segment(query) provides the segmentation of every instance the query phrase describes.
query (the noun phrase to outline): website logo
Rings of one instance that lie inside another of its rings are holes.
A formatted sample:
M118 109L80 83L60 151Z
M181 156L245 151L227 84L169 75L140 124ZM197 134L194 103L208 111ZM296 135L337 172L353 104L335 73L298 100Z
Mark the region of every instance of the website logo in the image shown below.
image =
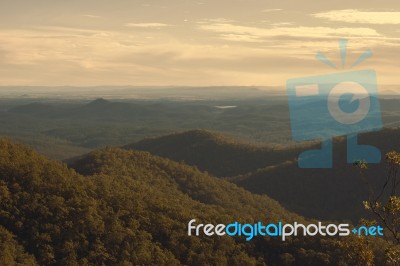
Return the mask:
M296 141L302 141L321 140L321 148L317 150L308 150L299 155L298 162L299 168L332 168L333 155L332 138L339 136L347 136L347 163L353 163L357 161L364 161L368 163L379 163L381 159L381 152L375 146L358 144L358 133L373 131L382 129L382 123L378 93L376 73L374 70L360 70L323 75L291 79L287 81L287 92L291 122L292 138ZM343 69L345 64L347 41L342 39L339 43ZM333 68L338 68L320 52L315 57L320 61ZM372 55L371 50L367 50L351 67L357 66Z
M286 241L288 237L295 236L336 236L348 236L351 234L359 236L383 236L383 228L380 226L363 226L351 228L350 224L324 224L321 222L314 224L303 224L295 222L292 224L286 224L282 222L265 224L259 221L259 222L252 224L248 223L242 224L236 221L228 224L219 224L215 225L211 224L196 224L196 219L192 219L188 224L188 236L198 236L202 235L211 236L231 236L229 237L240 236L245 237L246 241L250 241L257 236L279 237L282 241Z

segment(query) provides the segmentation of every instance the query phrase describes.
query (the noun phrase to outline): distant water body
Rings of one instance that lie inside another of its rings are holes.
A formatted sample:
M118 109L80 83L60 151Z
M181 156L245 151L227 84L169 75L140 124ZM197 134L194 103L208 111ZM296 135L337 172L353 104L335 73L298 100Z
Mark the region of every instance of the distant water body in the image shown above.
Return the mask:
M226 109L235 108L238 106L214 106L217 108L222 109Z

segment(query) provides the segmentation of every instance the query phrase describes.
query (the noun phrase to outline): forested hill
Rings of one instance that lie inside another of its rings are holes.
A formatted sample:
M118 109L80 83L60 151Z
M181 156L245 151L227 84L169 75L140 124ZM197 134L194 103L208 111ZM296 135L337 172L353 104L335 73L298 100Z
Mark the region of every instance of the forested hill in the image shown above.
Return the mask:
M304 147L278 148L271 146L262 146L252 145L220 133L206 130L193 130L169 135L161 137L145 139L136 143L125 146L126 149L134 149L147 151L157 155L177 161L183 161L188 164L194 165L203 171L206 171L214 175L221 177L231 176L248 173L264 167L280 164L288 160L293 160Z
M293 221L297 219L304 220L299 216L287 211L279 205L279 203L266 196L254 195L247 191L229 182L203 173L192 167L153 155L147 152L137 151L128 151L116 148L106 148L106 149L95 151L75 162L72 167L82 174L87 176L100 175L105 175L122 178L127 177L141 185L150 185L150 188L153 192L153 196L157 196L158 192L162 193L164 197L171 197L168 205L173 208L184 209L179 203L178 199L180 195L184 195L181 201L192 200L207 205L217 206L223 209L237 219L241 218L245 220L262 219Z
M187 237L187 222L195 217L199 222L228 223L236 220L248 222L260 221L304 221L301 217L285 210L276 202L265 196L256 196L228 182L206 175L191 167L153 156L147 153L110 148L96 151L76 161L74 166L80 174L60 162L51 161L31 150L5 140L0 141L0 265L210 265L289 265L294 262L299 265L365 265L372 261L372 251L363 238L311 238L299 237L287 242L276 239L257 238L247 243L242 237Z
M266 146L256 146L232 138L220 133L203 130L192 130L156 138L148 139L126 146L127 149L134 148L147 151L177 161L183 161L222 178L230 175L229 180L253 193L268 195L279 202L288 209L309 218L328 220L351 220L355 222L369 214L361 204L368 196L368 188L364 183L357 168L347 162L347 146L345 137L335 138L333 148L333 169L302 169L298 167L297 158L301 152L312 148L319 149L319 143L309 143L289 148L273 148ZM392 150L400 150L400 129L385 129L381 131L360 134L359 143L373 145L379 148L383 155ZM375 188L380 188L385 174L385 160L380 165L371 165L368 172L371 185Z
M362 177L358 169L351 164L347 164L347 144L344 138L335 140L333 150L333 169L300 169L295 160L273 167L265 167L255 172L235 177L230 180L254 193L266 194L275 199L289 209L305 216L319 219L348 220L357 221L369 214L361 203L368 198L369 188L378 191L383 186L386 179L386 172L387 166L385 158L385 154L393 150L400 151L400 129L385 129L378 132L373 132L359 135L359 143L372 145L379 148L382 154L382 160L380 164L370 164L366 176ZM365 183L367 180L371 188Z

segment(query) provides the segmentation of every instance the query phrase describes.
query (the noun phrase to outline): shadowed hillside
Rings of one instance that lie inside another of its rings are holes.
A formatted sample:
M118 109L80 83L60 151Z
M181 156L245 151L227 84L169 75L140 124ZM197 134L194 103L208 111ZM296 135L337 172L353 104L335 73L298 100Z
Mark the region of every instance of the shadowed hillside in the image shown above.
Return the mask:
M334 143L334 169L300 169L297 164L297 155L308 148L318 148L317 144L309 144L290 149L276 149L253 146L235 141L221 134L200 130L196 130L153 139L148 139L126 147L146 150L152 153L178 161L184 161L203 170L221 177L234 176L229 179L252 192L260 194L266 194L277 200L290 210L312 218L341 220L346 219L356 221L367 214L362 205L362 201L366 199L368 191L359 174L358 169L346 163L346 145L345 138L337 138ZM383 155L392 150L400 150L400 129L386 129L379 132L362 134L359 142L373 145L381 149ZM384 177L384 164L380 165L371 165L369 173L373 186L380 186Z
M327 219L351 219L355 221L367 215L367 211L363 209L362 201L368 198L368 187L364 182L357 168L350 164L346 164L346 143L344 137L335 141L334 146L334 165L332 169L300 169L297 165L297 161L293 160L290 162L272 167L260 169L256 172L232 178L231 180L241 186L255 193L266 194L277 200L291 210L302 214L308 217ZM387 152L394 150L400 150L400 129L386 129L382 131L364 134L360 136L360 143L373 145L380 148L383 157L381 164L369 164L368 179L373 188L380 188L385 180L386 169L384 157Z
M188 164L197 166L200 170L205 171L217 176L224 177L247 173L266 166L270 166L282 163L288 160L292 160L299 152L303 148L299 147L285 149L265 146L251 145L219 133L205 130L194 130L190 131L155 138L142 140L136 143L125 146L126 149L134 149L147 151L157 155L177 161L183 161Z

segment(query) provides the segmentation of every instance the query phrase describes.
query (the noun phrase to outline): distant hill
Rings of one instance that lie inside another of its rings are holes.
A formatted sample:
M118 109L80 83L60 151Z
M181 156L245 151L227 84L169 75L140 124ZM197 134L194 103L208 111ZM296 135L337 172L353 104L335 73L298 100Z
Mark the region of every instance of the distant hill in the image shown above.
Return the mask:
M91 102L88 98L77 100L26 99L1 99L0 118L2 125L0 129L0 135L9 136L28 144L34 144L35 149L42 149L41 145L36 144L38 139L48 139L47 145L56 144L52 149L46 149L46 155L64 159L70 154L63 155L63 151L58 148L65 144L70 144L74 154L79 154L79 148L90 149L101 148L108 145L115 146L127 145L149 137L153 137L200 128L224 133L256 143L275 144L285 145L292 144L291 131L287 98L280 96L261 97L240 99L228 99L194 100L187 99L175 100L170 99L150 100L121 100L105 98L95 98L101 96L94 93L90 96ZM258 162L268 159L265 151L260 151L261 155L246 166L241 163L234 169L235 165L221 166L214 174L226 176L230 175L243 174L256 168L266 166ZM399 99L382 99L381 102L384 124L392 127L400 125ZM321 108L325 102L312 104ZM198 161L193 160L194 164L200 165ZM210 170L216 170L216 166L212 166ZM318 111L309 111L316 115ZM221 169L225 167L234 171ZM220 108L228 106L235 108ZM308 106L310 102L303 102ZM187 154L181 157L188 158ZM207 169L201 165L202 169Z
M125 147L145 150L158 155L178 161L183 161L200 169L221 177L231 176L229 180L255 193L268 195L283 204L286 208L311 218L339 220L347 219L355 221L368 214L363 208L362 203L367 197L367 189L355 167L346 163L346 143L344 138L335 139L334 150L334 169L300 169L297 164L297 157L302 151L312 148L318 148L318 144L310 144L288 149L275 149L245 144L220 134L202 130L195 130L142 141ZM367 143L380 148L383 155L390 150L400 150L400 129L384 129L386 130L361 135L359 143ZM382 165L371 165L368 172L373 185L378 186L382 184L385 169L383 160Z
M47 103L35 102L11 108L8 112L16 114L33 115L42 118L78 119L79 120L107 119L120 120L131 120L144 115L150 115L155 113L151 105L149 106L145 104L123 102L117 101L110 101L103 98L99 98L84 104L70 104L72 105L64 104L60 106L54 103Z
M196 218L198 222L225 223L237 220L242 222L267 221L305 221L300 217L283 209L278 203L265 196L254 195L228 182L202 173L191 167L145 153L111 148L95 151L75 162L74 167L80 174L59 162L49 160L24 147L5 140L0 140L0 265L7 265L283 265L294 262L298 265L366 265L373 262L372 251L363 238L356 237L340 238L310 238L298 237L286 242L269 238L256 237L253 241L247 242L241 237L191 237L187 235L187 222ZM376 262L383 262L377 251Z
M297 147L284 149L271 146L260 146L248 144L232 137L219 133L206 130L193 130L155 138L145 139L136 143L124 146L124 148L148 151L154 154L177 161L183 161L189 165L193 165L216 176L225 177L248 173L264 167L280 164L288 160L292 160L303 148L301 146Z
M112 118L117 119L131 119L139 116L144 114L142 113L151 113L150 109L144 106L134 103L121 102L109 101L102 98L99 98L90 102L71 112L70 116L74 117L76 116L80 119L108 119Z
M53 87L27 86L22 87L16 86L0 86L0 97L17 98L23 97L28 98L33 98L44 97L52 99L76 99L89 98L96 94L99 97L109 97L115 99L167 99L180 100L193 99L197 100L208 99L235 99L268 97L271 95L283 95L284 91L282 88L270 87L224 86L201 87L153 86L106 86L84 87L73 87L69 86Z
M98 99L91 101L93 102L89 102L86 106L87 107L99 107L99 106L101 107L106 106L112 103L112 102L103 98L96 98Z
M367 214L361 203L364 200L368 199L368 187L364 182L357 168L350 164L346 164L346 143L343 137L335 141L334 146L334 167L331 169L300 169L297 165L296 160L273 167L260 169L256 172L232 178L231 180L241 186L255 193L266 194L277 200L291 210L299 213L308 217L327 219L349 219L356 221ZM400 151L400 129L386 129L382 131L364 134L360 135L360 143L370 144L377 147L381 150L383 158L381 164L370 164L367 172L369 181L374 188L380 188L384 183L386 172L385 161L384 157L386 153L393 150Z

